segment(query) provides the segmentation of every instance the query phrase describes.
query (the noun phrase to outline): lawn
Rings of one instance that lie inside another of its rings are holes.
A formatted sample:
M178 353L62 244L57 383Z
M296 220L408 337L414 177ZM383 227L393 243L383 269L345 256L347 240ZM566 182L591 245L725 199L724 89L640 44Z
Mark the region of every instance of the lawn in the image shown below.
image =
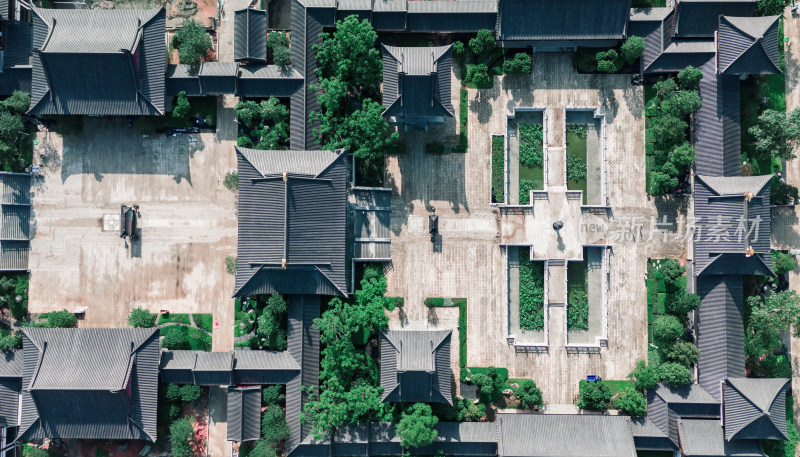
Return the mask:
M212 339L211 335L198 328L176 325L160 328L160 334L163 338L172 333L185 333L191 350L207 351L211 351L212 343Z
M519 247L519 274L520 302L519 306L520 320L520 327L524 330L533 330L538 331L544 328L544 267L543 262L537 261L530 261L530 249L527 247Z
M461 153L467 153L468 137L468 109L469 103L468 92L466 88L462 87L460 90L459 107L459 143L456 147L452 148L452 152Z
M577 162L581 160L585 169L587 166L587 142L585 134L582 136L575 132L567 130L567 161L568 167L571 159ZM567 187L570 190L579 190L583 192L583 199L582 203L585 205L587 201L587 180L585 172L584 177L578 180L568 180Z
M159 325L167 323L191 324L189 314L184 314L170 313L168 314L160 314L158 320L157 324Z

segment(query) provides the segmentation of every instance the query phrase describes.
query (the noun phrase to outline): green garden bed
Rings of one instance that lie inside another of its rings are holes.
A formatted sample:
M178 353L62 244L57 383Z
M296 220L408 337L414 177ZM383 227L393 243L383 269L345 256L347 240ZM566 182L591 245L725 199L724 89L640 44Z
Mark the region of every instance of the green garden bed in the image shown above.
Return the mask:
M544 184L543 128L543 124L519 124L519 204L524 205L530 204L530 190L544 190Z
M425 306L430 307L459 307L458 325L459 335L459 355L460 367L465 367L467 362L467 298L436 297L427 297L424 302Z
M466 153L468 144L468 114L469 100L467 88L462 87L460 90L459 107L459 144L452 148L452 152L461 153Z
M503 136L495 135L497 136L492 136L491 148L492 152L492 189L493 203L504 203L505 162L505 140Z
M170 314L160 314L157 323L159 325L167 323L191 324L190 315L188 314L168 313Z
M212 339L211 335L198 328L176 325L160 328L160 334L162 337L166 337L172 333L184 333L188 342L188 349L192 350L207 351L211 351L212 343Z
M544 267L543 262L538 261L534 262L529 260L530 256L530 248L526 247L520 247L518 255L519 257L519 280L520 298L519 311L520 327L524 330L533 330L538 331L544 329Z
M578 180L568 179L567 184L568 190L578 190L583 192L582 202L585 206L587 200L587 141L585 132L581 135L574 131L569 131L569 124L566 138L567 140L567 162L568 178L570 175L570 166L583 167L582 173L576 170L575 174L583 176Z
M395 297L385 296L385 298L390 306L395 308L398 307L402 307L404 304L404 297Z
M588 330L588 298L587 294L588 276L587 264L585 260L583 261L568 261L567 270L568 299L567 312L568 331L575 331ZM584 259L586 255L584 252Z

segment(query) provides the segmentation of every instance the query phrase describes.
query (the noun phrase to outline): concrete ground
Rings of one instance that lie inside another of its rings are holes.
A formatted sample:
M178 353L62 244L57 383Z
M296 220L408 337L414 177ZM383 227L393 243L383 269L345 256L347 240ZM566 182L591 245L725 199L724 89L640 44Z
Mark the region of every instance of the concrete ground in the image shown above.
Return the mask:
M611 243L608 319L608 347L594 353L567 353L565 335L551 339L549 351L542 353L518 351L506 341L509 323L507 296L506 250L500 247L501 210L490 206L491 172L490 135L506 133L507 117L517 107L601 107L606 115L609 195L615 219L631 219L637 230L647 235L651 220L666 215L671 222L686 212L685 204L667 199L650 200L645 191L643 88L631 86L629 75L579 75L574 71L570 54L534 54L532 75L496 76L494 89L469 90L469 151L465 154L432 155L424 153L425 133L405 132L407 153L387 158L387 186L392 187L392 265L387 269L388 295L405 297L404 310L393 312L390 326L394 328L421 322L429 327L458 329L451 318L452 326L444 326L442 319L431 326L423 301L427 296L464 297L468 299L467 339L468 365L507 367L514 378L533 377L544 392L545 401L554 405L575 402L579 380L592 373L608 379L624 379L637 360L646 358L647 344L645 272L648 257L687 257L685 244L666 242L657 237L649 243L624 240ZM440 218L440 237L432 244L424 223L433 210ZM550 326L564 326L565 308L553 307L549 317ZM453 84L454 106L458 107L458 83Z
M792 12L790 7L786 7L783 16L784 35L789 41L784 45L786 69L785 75L787 112L800 108L800 88L798 84L800 80L800 17ZM773 209L773 235L772 244L774 249L800 249L800 221L796 207L789 208ZM800 385L800 338L791 337L791 352L793 372L793 385ZM786 163L785 176L786 181L793 186L800 187L800 159L795 159ZM791 289L800 292L800 271L796 269L788 274ZM800 427L800 395L793 395L795 427ZM800 155L800 151L795 151L795 155ZM800 444L797 450L800 454Z

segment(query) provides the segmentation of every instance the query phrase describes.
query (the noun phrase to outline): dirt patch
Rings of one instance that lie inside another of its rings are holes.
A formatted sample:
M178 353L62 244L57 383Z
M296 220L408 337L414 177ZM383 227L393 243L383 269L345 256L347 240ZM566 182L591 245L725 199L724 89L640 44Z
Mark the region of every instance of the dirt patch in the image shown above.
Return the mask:
M180 27L185 20L190 18L202 23L208 27L212 25L212 18L218 18L218 13L217 9L218 7L217 0L174 0L166 2L165 8L167 9L166 28L175 28Z

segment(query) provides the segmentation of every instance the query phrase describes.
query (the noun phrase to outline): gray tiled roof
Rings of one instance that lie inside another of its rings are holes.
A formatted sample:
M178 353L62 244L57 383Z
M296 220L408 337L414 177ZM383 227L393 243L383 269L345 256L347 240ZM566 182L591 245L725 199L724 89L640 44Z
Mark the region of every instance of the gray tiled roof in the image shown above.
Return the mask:
M218 352L190 351L164 351L161 360L160 371L162 383L194 384L208 386L227 386L232 384L232 377L234 358L234 352Z
M753 15L757 0L680 0L677 6L677 13L675 21L674 32L677 36L685 38L712 38L717 30L719 15L744 17Z
M719 73L736 75L747 74L780 74L778 32L780 16L756 17L732 17L722 16L719 18L718 59Z
M30 249L30 235L31 201L30 196L31 178L29 173L0 173L0 271L28 270L28 257Z
M717 399L722 399L721 382L728 377L742 377L745 373L744 332L742 303L743 299L743 276L727 276L699 276L696 281L696 290L701 299L701 304L698 310L698 347L701 351L698 364L699 383Z
M18 66L29 66L32 50L32 24L29 22L21 21L19 22L7 22L3 23L4 31L5 46L3 52L3 70Z
M450 90L451 84L451 62L452 56L451 45L434 47L398 47L383 45L384 79L383 103L387 108L383 115L404 118L446 116L453 116Z
M255 384L286 384L299 373L300 367L288 351L238 350L235 353L234 383L238 385Z
M7 427L14 427L18 425L19 417L19 404L21 385L21 379L17 378L4 378L0 380L0 426Z
M746 274L772 275L771 249L770 245L771 221L771 212L769 198L771 175L744 177L740 176L722 177L705 176L698 174L695 178L694 213L697 229L694 245L695 256L695 275ZM754 249L754 255L747 257L745 250L748 246ZM752 198L748 202L746 194L751 194Z
M0 353L0 378L22 378L23 374L23 350L15 350L4 353Z
M685 419L680 419L678 423L681 447L684 456L689 457L763 457L763 449L760 440L742 440L726 441L723 435L723 430L719 420Z
M158 350L158 329L75 329L22 328L24 357L21 429L21 439L63 438L86 439L139 439L156 440L156 418L159 348Z
M452 404L451 391L450 345L452 331L423 331L389 330L381 332L381 385L384 389L382 398L382 402L435 402Z
M497 34L498 40L582 40L623 39L626 33L631 2L630 0L564 0L556 2L549 0L501 0L499 4L499 16Z
M235 29L234 40L234 60L238 61L241 60L267 62L267 11L247 8L235 12L235 18L234 25Z
M33 8L33 48L40 50L33 58L33 82L30 114L160 115L164 113L164 76L166 67L165 16L164 10L74 10Z
M729 378L725 380L724 391L724 413L725 435L726 440L755 439L789 440L788 435L785 412L787 379L742 378Z
M637 451L673 451L677 450L677 446L670 440L669 436L656 425L650 418L644 417L631 418L630 423L635 445Z
M702 105L694 117L695 148L696 156L695 167L698 174L709 176L741 176L740 91L740 81L737 75L717 75L716 61L712 56L700 67L703 73L699 88Z
M320 344L320 331L313 326L313 320L320 316L320 295L290 295L289 300L289 307L287 340L289 353L299 364L301 368L300 374L292 379L286 386L286 418L290 431L286 441L287 454L292 454L308 436L311 430L311 423L301 424L300 418L304 405L308 399L308 393L303 391L304 386L313 390L319 388Z
M254 387L236 388L228 388L227 393L227 441L241 442L252 441L260 439L261 429L261 387L255 385Z
M303 77L297 70L292 67L281 67L273 65L265 65L261 66L239 66L238 93L239 97L258 97L262 98L271 96L280 97L290 97L297 92L303 90Z
M647 417L677 445L678 437L677 420L681 418L718 418L720 414L720 402L701 386L697 384L691 384L678 387L671 387L663 384L659 384L654 388L647 391Z
M237 148L239 179L239 225L238 264L234 296L269 293L300 294L346 295L348 290L346 231L347 225L346 195L347 191L347 164L344 152L318 151L265 151ZM282 175L285 171L287 175L285 182ZM281 265L286 259L286 269Z
M505 457L522 457L526 456L549 457L569 457L589 455L596 457L636 457L636 451L628 417L624 416L568 415L512 414L499 414L497 419L500 423L499 455Z

